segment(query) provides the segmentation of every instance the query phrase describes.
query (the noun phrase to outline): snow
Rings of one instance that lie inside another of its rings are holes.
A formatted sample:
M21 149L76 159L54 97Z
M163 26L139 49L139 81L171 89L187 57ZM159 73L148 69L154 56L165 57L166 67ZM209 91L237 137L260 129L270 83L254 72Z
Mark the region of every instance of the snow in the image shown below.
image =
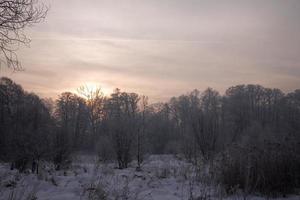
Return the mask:
M142 171L136 171L136 163L132 162L128 169L117 169L115 163L96 163L96 157L84 155L86 156L77 156L70 169L63 171L53 171L46 162L44 168L38 176L33 174L21 174L14 170L9 170L9 166L4 164L0 165L0 199L3 200L29 200L33 199L42 200L69 200L100 199L157 200L182 200L189 199L190 195L195 199L220 199L217 187L208 186L195 180L195 173L192 165L171 155L150 155L144 162L142 166ZM224 199L243 199L237 195L230 197L222 198ZM300 195L287 198L290 200L300 200ZM263 197L252 197L247 199L259 200L264 199ZM14 193L15 198L8 198ZM201 198L205 195L209 196L206 198Z

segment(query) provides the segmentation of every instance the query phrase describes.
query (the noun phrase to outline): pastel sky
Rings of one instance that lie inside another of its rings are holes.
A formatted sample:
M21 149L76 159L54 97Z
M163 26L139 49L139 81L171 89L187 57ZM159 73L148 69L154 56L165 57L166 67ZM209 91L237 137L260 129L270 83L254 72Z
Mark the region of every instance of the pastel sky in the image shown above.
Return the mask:
M288 92L300 87L300 0L163 0L44 0L45 3L51 5L47 18L44 22L26 31L32 40L30 48L21 48L18 52L24 71L14 73L2 67L0 73L11 78L18 83L22 84L25 89L36 93L43 97L55 97L63 91L74 91L81 85L85 84L91 86L100 85L105 93L109 93L117 87L130 92L135 92L148 95L153 101L166 100L171 97L182 94L197 88L201 91L209 86L218 90L222 93L230 86L245 83L251 83L260 84L267 87L276 87Z

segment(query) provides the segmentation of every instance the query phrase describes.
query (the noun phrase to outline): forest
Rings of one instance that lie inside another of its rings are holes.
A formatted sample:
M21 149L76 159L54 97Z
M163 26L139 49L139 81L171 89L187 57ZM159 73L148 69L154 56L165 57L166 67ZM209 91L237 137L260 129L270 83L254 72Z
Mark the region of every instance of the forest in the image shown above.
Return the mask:
M150 155L162 154L179 156L196 167L199 172L206 170L210 181L220 184L227 194L231 194L238 189L248 194L255 193L271 196L292 194L298 191L300 183L300 90L285 94L279 89L272 89L257 85L239 85L228 88L223 96L211 87L202 92L195 90L177 97L173 97L167 102L150 103L147 96L122 91L116 88L110 96L105 96L100 89L92 90L84 86L79 88L76 93L66 92L59 95L57 99L41 98L36 94L25 91L22 86L5 77L1 77L0 82L0 162L9 164L9 168L24 173L28 172L38 174L41 168L40 163L44 162L52 163L56 171L68 169L72 162L72 155L82 153L96 155L99 162L112 162L120 169L126 169L133 160L137 171L142 171L145 158Z
M300 59L300 0L289 0L214 1L208 0L187 1L169 0L121 0L0 0L0 200L265 200L300 200L300 88ZM103 87L92 87L97 84Z

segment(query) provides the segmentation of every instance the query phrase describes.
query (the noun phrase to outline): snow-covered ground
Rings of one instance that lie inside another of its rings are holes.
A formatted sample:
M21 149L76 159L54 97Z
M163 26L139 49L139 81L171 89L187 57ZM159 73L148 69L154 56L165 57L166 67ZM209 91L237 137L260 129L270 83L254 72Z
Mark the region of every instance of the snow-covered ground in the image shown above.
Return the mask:
M97 163L95 157L89 156L77 156L70 169L62 171L55 171L48 167L40 171L38 176L31 174L20 174L16 171L11 171L8 166L4 164L0 166L0 199L3 200L105 200L103 199L122 200L184 200L193 199L198 200L221 199L243 199L243 195L238 195L227 197L215 186L209 186L209 182L198 180L202 178L205 179L205 175L196 176L193 166L182 160L170 155L152 155L145 160L142 167L142 171L137 172L135 168L136 164L133 161L128 169L119 170L114 163ZM287 198L290 200L299 200L300 196L294 196ZM248 199L265 199L261 197L248 197Z

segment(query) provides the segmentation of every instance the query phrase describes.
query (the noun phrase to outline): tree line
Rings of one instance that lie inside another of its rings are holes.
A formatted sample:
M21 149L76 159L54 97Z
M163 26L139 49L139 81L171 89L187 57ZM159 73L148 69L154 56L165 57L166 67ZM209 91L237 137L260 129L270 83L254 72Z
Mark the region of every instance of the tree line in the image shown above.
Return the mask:
M300 89L285 95L281 90L266 88L259 85L238 85L227 89L224 95L209 87L203 93L196 90L178 97L171 98L168 102L149 104L147 97L133 93L123 92L118 88L109 96L104 96L100 89L94 90L84 87L78 88L78 94L64 92L55 100L39 98L36 94L24 91L22 87L6 77L1 77L0 82L0 161L11 163L11 168L23 171L29 168L34 172L38 173L40 160L52 162L57 170L67 167L71 162L71 155L79 151L84 151L97 154L100 161L115 161L120 169L127 168L132 159L137 161L137 170L141 170L141 165L146 154L171 154L182 155L190 162L197 166L208 164L212 178L223 185L228 193L236 187L247 192L257 191L269 194L274 193L287 193L300 186Z

